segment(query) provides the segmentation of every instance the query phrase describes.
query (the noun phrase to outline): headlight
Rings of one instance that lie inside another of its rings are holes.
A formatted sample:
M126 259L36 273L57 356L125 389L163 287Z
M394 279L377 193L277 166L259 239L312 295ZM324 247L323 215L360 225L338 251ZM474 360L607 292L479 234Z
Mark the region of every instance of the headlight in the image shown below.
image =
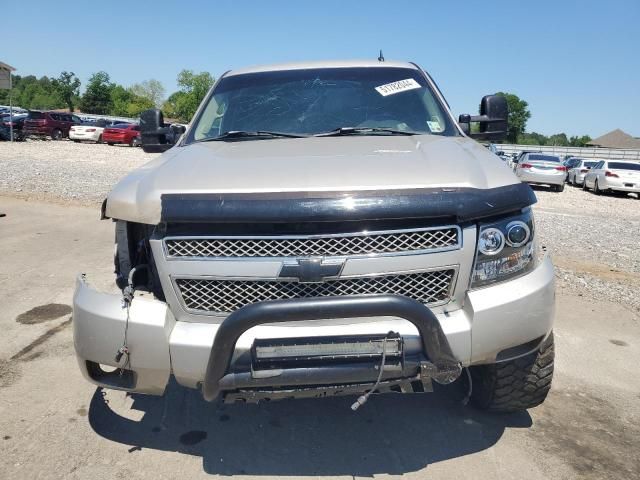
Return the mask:
M478 251L484 255L491 256L498 254L503 249L505 242L505 236L498 228L484 228L480 233L478 243Z
M520 215L487 224L481 224L479 230L478 245L471 283L472 288L479 287L506 280L525 274L535 268L536 259L533 216L530 208L526 208Z

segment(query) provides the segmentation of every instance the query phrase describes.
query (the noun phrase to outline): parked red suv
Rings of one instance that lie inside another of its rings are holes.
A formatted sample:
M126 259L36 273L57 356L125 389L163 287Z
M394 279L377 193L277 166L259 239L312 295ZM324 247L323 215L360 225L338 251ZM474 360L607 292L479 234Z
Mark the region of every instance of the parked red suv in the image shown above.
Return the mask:
M140 136L140 127L136 124L120 123L104 129L101 140L109 145L113 145L117 143L122 144L127 144L132 147L141 145Z
M70 127L82 123L81 119L75 115L63 112L41 111L30 111L27 119L25 120L23 129L26 136L48 136L55 140L60 140L68 136Z

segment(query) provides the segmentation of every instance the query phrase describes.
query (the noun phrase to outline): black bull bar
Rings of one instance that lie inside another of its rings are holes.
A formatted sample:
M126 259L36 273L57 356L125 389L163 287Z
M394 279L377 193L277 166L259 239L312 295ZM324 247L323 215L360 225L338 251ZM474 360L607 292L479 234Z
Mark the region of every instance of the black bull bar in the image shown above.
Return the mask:
M420 365L421 375L431 378L440 383L451 383L461 374L461 364L454 355L436 317L431 310L418 301L403 296L386 295L329 297L258 302L238 309L227 317L218 328L211 351L202 388L205 400L214 401L223 389L222 380L229 369L237 340L248 329L263 324L338 318L376 317L387 316L402 318L416 326L421 336L424 358Z

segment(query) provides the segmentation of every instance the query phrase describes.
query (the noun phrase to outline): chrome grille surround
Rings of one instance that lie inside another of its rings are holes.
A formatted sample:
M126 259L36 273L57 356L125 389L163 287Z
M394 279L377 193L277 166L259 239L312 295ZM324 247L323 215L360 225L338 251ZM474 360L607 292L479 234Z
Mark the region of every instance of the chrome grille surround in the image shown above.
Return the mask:
M283 258L313 256L344 256L355 257L359 256L431 253L459 249L462 243L462 236L459 226L447 226L415 229L349 233L345 234L261 236L217 236L195 237L167 237L163 241L166 260L173 260L237 258Z
M174 278L173 282L177 295L186 311L197 314L228 314L246 305L260 301L301 298L352 295L381 294L397 294L407 296L430 306L442 305L448 302L457 277L457 266L449 266L425 271L417 271L378 275L369 275L337 278L318 283L301 283L293 281L266 279L192 277Z

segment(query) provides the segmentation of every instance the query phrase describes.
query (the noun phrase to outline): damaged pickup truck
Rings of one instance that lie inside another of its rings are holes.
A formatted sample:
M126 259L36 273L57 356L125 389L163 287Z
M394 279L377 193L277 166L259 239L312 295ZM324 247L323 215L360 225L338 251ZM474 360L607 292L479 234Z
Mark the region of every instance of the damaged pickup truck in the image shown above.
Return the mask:
M88 380L103 387L161 396L171 375L183 386L200 389L205 399L253 402L286 398L355 395L354 411L374 393L431 391L433 381L445 385L461 379L476 406L495 411L523 410L543 403L550 387L553 370L554 269L549 258L539 256L532 206L537 200L529 186L520 182L500 159L470 137L494 140L506 135L508 111L503 96L484 96L479 116L461 115L457 122L433 79L414 63L352 61L275 65L227 72L215 83L188 127L165 127L160 111L145 111L140 122L144 150L165 153L122 179L104 200L102 217L114 220L116 281L123 294L98 293L83 275L78 278L73 305L74 342L81 371Z

